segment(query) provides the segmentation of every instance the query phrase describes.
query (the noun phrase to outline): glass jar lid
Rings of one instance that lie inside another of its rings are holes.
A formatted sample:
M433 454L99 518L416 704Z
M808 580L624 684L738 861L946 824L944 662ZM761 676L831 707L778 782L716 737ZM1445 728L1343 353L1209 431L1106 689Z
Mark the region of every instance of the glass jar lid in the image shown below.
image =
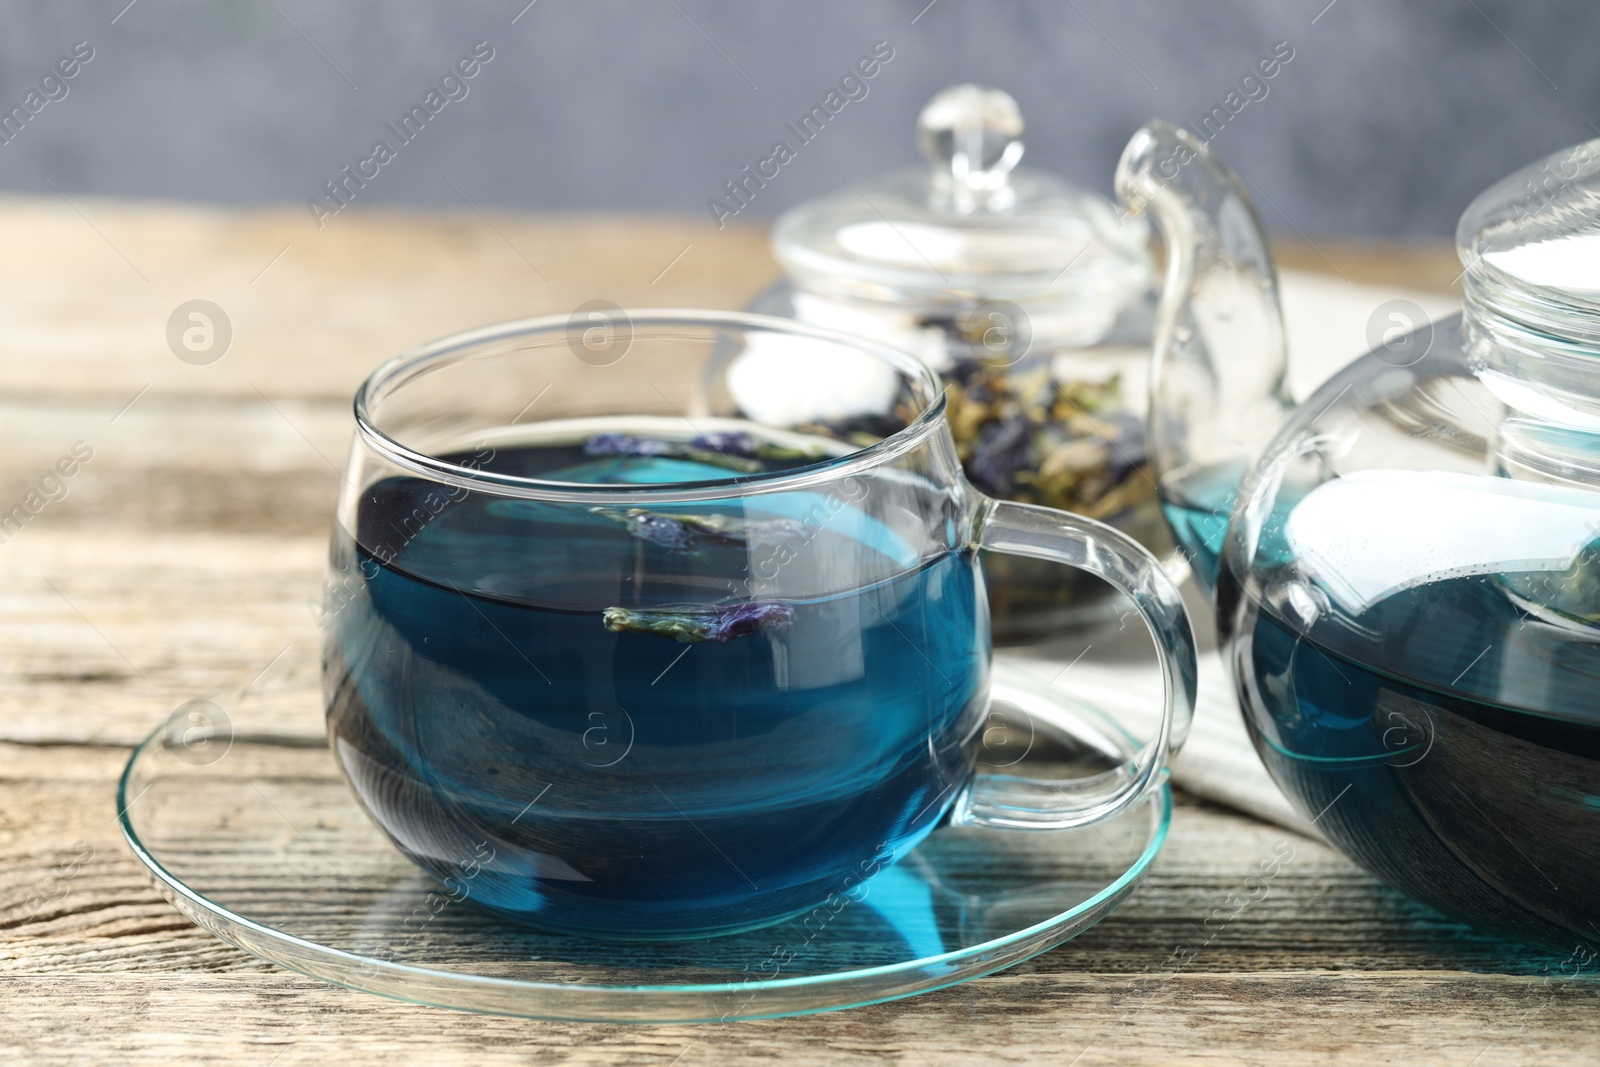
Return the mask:
M1000 90L964 84L938 93L920 113L917 139L930 168L890 174L795 208L778 219L773 236L773 250L798 291L826 298L884 304L921 316L958 316L982 301L1007 301L1020 306L1033 318L1036 337L1042 323L1081 320L1074 307L1093 308L1099 321L1139 299L1151 287L1153 274L1147 224L1120 212L1109 200L1046 174L1016 167L1023 153L1023 120L1015 100Z
M1587 348L1600 348L1600 143L1599 139L1557 152L1510 175L1481 193L1462 215L1457 232L1457 250L1464 267L1463 281L1469 317L1485 330Z

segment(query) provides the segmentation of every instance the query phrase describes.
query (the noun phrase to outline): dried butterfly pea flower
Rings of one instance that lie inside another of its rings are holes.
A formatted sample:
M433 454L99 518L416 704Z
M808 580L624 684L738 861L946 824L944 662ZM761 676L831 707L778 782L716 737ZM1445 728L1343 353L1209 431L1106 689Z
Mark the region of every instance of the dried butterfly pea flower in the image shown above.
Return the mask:
M592 435L585 441L584 452L590 456L620 456L681 458L742 473L756 473L765 469L761 461L710 446L706 437L687 443L669 441L618 433Z
M591 435L585 442L584 453L589 456L625 455L630 456L661 456L670 455L675 446L672 442L638 437L620 432Z
M1122 407L1120 376L1101 381L1057 379L1050 364L1039 361L1007 368L972 359L959 359L946 373L948 418L958 454L973 485L990 494L1097 516L1112 516L1153 497L1154 489L1145 469L1146 451L1142 420Z
M689 548L694 537L694 532L689 524L678 518L655 514L639 509L630 509L624 516L600 509L595 509L605 516L624 523L629 534L638 539L670 549L680 549Z
M968 477L977 488L992 495L1007 496L1011 494L1017 474L1027 465L1032 448L1029 421L1024 414L1016 414L1002 422L991 424L983 430L967 466Z
M743 456L758 456L758 442L752 435L742 432L714 432L696 436L690 444L694 447L713 450Z
M784 630L792 623L795 608L783 601L749 601L737 604L710 608L696 607L677 609L636 610L619 607L606 608L602 615L604 626L612 632L648 634L673 638L681 643L726 642L735 638L766 630Z
M819 458L823 453L814 449L804 449L782 445L762 439L746 432L733 431L705 433L693 439L691 446L732 455L782 461Z
M641 540L672 550L693 550L712 545L740 545L750 543L781 541L794 536L803 529L801 522L791 519L747 520L724 515L667 514L636 508L620 513L610 508L591 508L595 515L623 524L629 534Z

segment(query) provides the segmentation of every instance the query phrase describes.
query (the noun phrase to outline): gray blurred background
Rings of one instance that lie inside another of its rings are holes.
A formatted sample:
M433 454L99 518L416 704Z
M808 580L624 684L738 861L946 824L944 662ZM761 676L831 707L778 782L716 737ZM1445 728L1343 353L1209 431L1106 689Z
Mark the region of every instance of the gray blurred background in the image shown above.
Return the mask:
M1600 4L1575 0L1334 0L1066 0L982 3L965 0L760 0L471 0L399 0L186 2L182 0L0 2L0 112L14 108L77 40L89 41L95 57L0 150L0 190L254 203L303 203L360 158L409 110L476 41L489 42L495 57L357 196L355 207L472 204L540 211L640 211L697 214L712 223L705 201L787 133L877 41L888 41L894 57L739 217L761 221L804 199L917 160L912 128L920 106L939 88L965 80L997 85L1018 98L1028 123L1026 162L1106 191L1118 152L1133 128L1152 115L1192 122L1219 104L1259 59L1285 40L1295 55L1227 125L1212 146L1258 187L1269 227L1312 234L1445 237L1473 193L1515 166L1600 133Z

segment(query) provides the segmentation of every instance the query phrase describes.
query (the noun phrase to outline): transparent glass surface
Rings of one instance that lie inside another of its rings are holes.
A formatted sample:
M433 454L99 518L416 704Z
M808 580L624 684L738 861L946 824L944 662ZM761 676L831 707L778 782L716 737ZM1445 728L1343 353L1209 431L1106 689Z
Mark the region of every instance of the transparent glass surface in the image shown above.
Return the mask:
M975 343L952 326L885 309L867 315L836 302L802 294L784 280L759 295L748 310L877 338L914 352L938 372L946 386L952 436L967 479L989 496L1069 510L1116 527L1161 557L1175 581L1188 569L1167 529L1148 452L1145 417L1153 304L1146 299L1124 307L1108 333L1086 346L1053 346L1041 338L1026 337L1012 349L1016 312L995 304L989 313L999 316L999 330L980 332ZM987 553L982 558L993 636L996 644L1017 644L1049 638L1068 628L1086 629L1114 618L1119 609L1114 590L1096 577L1037 560ZM996 354L984 348L985 335L1000 349Z
M878 339L914 353L940 375L947 389L951 429L967 478L991 497L1067 510L1109 523L1164 557L1171 554L1148 452L1145 416L1154 270L1146 220L1119 212L1105 196L1017 166L1024 153L1022 116L1014 100L1001 90L961 84L934 95L919 117L917 138L929 167L854 183L837 194L790 210L774 226L772 250L787 272L787 282L760 297L751 309ZM1094 579L1030 561L990 555L984 560L995 639L1007 644L1048 637L1062 628L1100 623L1114 610L1110 589Z
M680 939L758 929L841 899L915 849L943 820L1033 829L1070 828L1109 818L1155 789L1188 729L1195 687L1193 639L1179 595L1148 552L1115 530L1077 515L986 498L962 479L937 379L914 357L878 343L770 317L687 311L618 312L607 339L626 329L627 348L587 347L597 326L555 318L512 323L446 339L386 363L356 394L357 430L330 550L323 623L323 680L332 752L363 807L405 857L447 887L473 871L472 900L514 921L593 939ZM1165 683L1160 729L1132 757L1093 780L1040 784L977 769L989 704L990 638L979 551L1006 553L1092 574L1128 596L1153 636ZM841 390L840 378L875 384Z
M1574 938L1592 939L1600 904L1600 759L1600 585L1595 571L1600 527L1600 484L1593 479L1600 448L1595 438L1508 416L1463 353L1459 318L1437 323L1431 352L1405 369L1369 355L1325 386L1291 419L1245 488L1224 548L1217 600L1241 701L1257 749L1276 779L1331 840L1402 892L1471 921L1570 948Z
M1511 174L1480 194L1462 215L1457 230L1457 248L1464 267L1463 281L1468 303L1483 310L1496 348L1527 349L1563 340L1566 346L1600 346L1600 142L1599 138L1558 151ZM1587 408L1600 410L1600 401L1589 391Z
M754 932L667 942L586 938L531 930L476 907L472 899L481 872L469 867L444 884L427 878L401 856L359 807L327 747L315 684L293 680L213 695L203 721L187 705L158 727L131 757L117 793L122 828L134 854L173 906L216 937L286 968L360 990L431 1005L536 1018L625 1022L730 1021L825 1011L895 999L989 974L1059 945L1108 915L1137 885L1160 849L1170 822L1172 797L1164 785L1144 802L1090 828L1025 833L976 827L945 828L832 904ZM997 665L981 761L1012 776L1090 779L1133 754L1136 743L1097 710Z
M1266 234L1244 185L1186 130L1157 120L1136 133L1127 146L1116 170L1116 188L1129 212L1155 218L1168 252L1148 379L1149 452L1165 514L1180 551L1203 589L1210 590L1215 581L1218 551L1236 486L1294 407L1285 385L1287 360L1277 277Z
M1281 787L1333 843L1402 892L1466 920L1564 948L1600 937L1600 703L1600 327L1600 281L1591 247L1600 231L1600 141L1555 154L1486 191L1464 214L1457 240L1466 278L1463 314L1388 337L1290 411L1282 392L1283 339L1268 245L1242 186L1200 143L1165 124L1151 124L1128 145L1117 185L1132 208L1151 210L1170 249L1150 395L1164 499L1175 534L1216 578L1218 627L1255 748Z
M331 548L323 664L333 751L364 807L411 861L442 882L479 867L473 898L515 920L594 937L679 937L752 928L806 911L901 857L932 829L972 775L974 744L987 701L989 647L971 539L974 499L959 478L940 430L937 388L911 357L773 320L645 311L628 316L629 346L594 359L562 318L453 338L382 367L356 397L358 431ZM748 366L777 352L793 367L833 365L873 376L874 389L844 393L815 377L751 384Z
M527 320L454 336L394 358L363 385L319 610L326 742L304 742L304 707L259 690L188 704L134 756L120 794L128 839L178 906L210 930L282 963L347 984L436 1003L568 1018L692 1019L807 1011L898 996L980 974L1055 944L1112 908L1142 871L1164 831L1166 770L1189 730L1196 685L1194 638L1178 592L1151 555L1118 531L1080 516L983 497L962 480L937 379L915 357L873 342L774 318L713 312L612 310L600 316ZM1057 694L994 676L978 552L987 549L1092 572L1127 595L1152 636L1164 683L1158 726L1141 744ZM874 374L877 389L841 391L817 366ZM776 354L788 380L750 376L750 363Z
M862 310L952 318L979 300L1012 301L1026 308L1037 335L1055 342L1088 344L1107 333L1123 308L1137 301L1149 287L1152 271L1146 224L1121 217L1107 198L1046 173L1016 167L1024 153L1022 116L1013 98L999 90L964 84L936 94L919 115L917 141L930 166L858 181L830 196L801 205L781 216L773 228L772 251L800 290Z

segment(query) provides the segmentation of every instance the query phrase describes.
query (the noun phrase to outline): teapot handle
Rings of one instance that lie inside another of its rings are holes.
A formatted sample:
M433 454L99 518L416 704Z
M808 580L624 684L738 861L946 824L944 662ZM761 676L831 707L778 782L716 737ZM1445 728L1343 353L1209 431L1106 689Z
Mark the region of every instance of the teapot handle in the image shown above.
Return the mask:
M978 774L955 801L948 820L952 826L981 826L1011 829L1066 829L1094 824L1124 811L1166 781L1168 768L1189 732L1196 695L1196 652L1192 628L1178 589L1149 552L1125 534L1097 521L1053 509L1011 502L987 500L980 503L979 538L983 549L1062 563L1100 576L1130 598L1151 632L1161 664L1164 696L1161 721L1154 737L1127 762L1112 771L1080 779L1050 780L995 774Z
M1286 387L1286 346L1276 273L1266 234L1244 184L1187 130L1155 120L1136 133L1123 152L1115 177L1116 191L1130 214L1151 213L1166 247L1166 267L1156 324L1150 380L1150 447L1165 498L1226 517L1239 483L1294 407ZM1213 583L1216 544L1202 551L1185 544L1205 585Z

